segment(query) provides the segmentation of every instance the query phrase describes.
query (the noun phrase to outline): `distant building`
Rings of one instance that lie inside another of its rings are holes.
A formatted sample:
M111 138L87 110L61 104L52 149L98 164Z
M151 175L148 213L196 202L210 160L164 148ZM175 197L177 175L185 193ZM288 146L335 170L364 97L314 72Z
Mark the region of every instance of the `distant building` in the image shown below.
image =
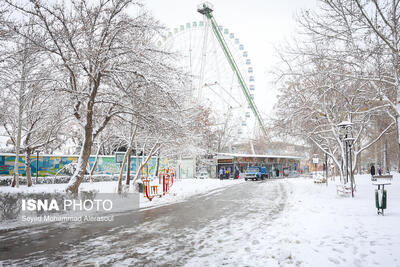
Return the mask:
M241 154L225 153L217 153L217 167L216 173L219 173L220 168L227 169L232 171L237 168L242 174L246 171L248 167L257 166L266 167L267 171L268 177L275 177L278 169L279 173L279 176L295 176L301 173L300 167L300 163L301 157L280 155Z

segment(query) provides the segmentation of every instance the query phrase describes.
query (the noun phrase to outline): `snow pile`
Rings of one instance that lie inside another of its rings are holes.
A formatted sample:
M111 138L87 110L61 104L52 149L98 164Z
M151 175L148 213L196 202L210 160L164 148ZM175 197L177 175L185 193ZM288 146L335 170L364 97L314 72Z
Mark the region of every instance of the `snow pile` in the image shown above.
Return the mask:
M388 207L385 211L385 216L377 216L374 191L377 187L372 184L370 175L362 175L356 176L357 189L354 199L350 197L341 197L337 195L335 182L330 180L327 188L325 184L314 184L312 179L303 179L287 180L290 188L287 207L281 215L268 230L270 238L267 242L271 248L271 259L277 264L288 265L295 264L305 266L400 266L400 229L398 225L400 221L400 174L394 174L392 185L385 186L388 194Z

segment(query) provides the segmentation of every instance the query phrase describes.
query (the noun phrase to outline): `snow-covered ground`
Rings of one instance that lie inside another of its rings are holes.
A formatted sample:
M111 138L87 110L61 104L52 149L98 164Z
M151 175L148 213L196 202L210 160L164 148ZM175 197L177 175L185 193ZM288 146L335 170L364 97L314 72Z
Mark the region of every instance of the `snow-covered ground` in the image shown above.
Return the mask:
M140 203L141 207L148 208L183 201L196 194L206 195L205 202L208 198L220 200L237 199L234 205L238 205L248 197L253 206L244 209L230 212L222 208L227 215L213 221L210 225L192 232L188 228L184 228L185 234L178 232L178 239L166 237L166 244L175 244L179 238L186 242L188 238L196 249L185 265L190 266L212 266L225 264L233 266L237 265L262 266L394 266L400 266L400 192L400 175L395 173L392 184L385 187L388 193L388 207L384 216L377 215L374 194L376 186L372 185L369 175L356 176L357 190L354 198L339 196L336 192L336 186L334 181L329 180L329 186L314 183L312 178L303 178L285 179L260 183L248 182L248 186L231 187L228 191L221 191L244 180L188 179L176 181L169 194L161 198L155 198L150 202L141 195ZM115 192L116 182L102 182L104 183L83 184L81 188L86 190L103 188L102 193L106 189ZM157 227L158 223L167 225L167 221L159 220L151 227L147 224L149 234L154 234L152 229ZM102 243L113 242L121 237L103 236ZM104 252L99 249L99 253L103 253L108 257L119 258L108 249ZM62 188L66 185L45 185L48 190ZM165 251L157 248L158 242L152 245L151 254L159 250L160 254ZM132 261L130 249L125 251L127 255L121 255L121 261L127 256ZM87 240L84 247L90 246L92 240ZM39 185L29 190L41 190ZM242 189L252 188L252 193ZM243 196L239 197L236 192L242 192ZM133 241L129 238L121 243ZM137 230L133 228L131 233L135 234ZM267 213L271 209L271 216ZM121 232L122 237L127 234Z
M288 200L288 205L281 215L268 230L268 245L271 249L271 254L274 262L284 265L321 266L400 266L400 175L396 173L393 178L392 185L385 186L388 194L388 206L384 216L377 216L374 191L377 187L372 185L370 175L359 175L355 177L357 185L357 191L354 198L341 197L336 194L335 182L329 180L329 188L324 184L314 184L311 179L287 179L290 189Z
M235 221L236 223L221 229L228 229L230 233L227 237L217 232L207 240L206 247L197 253L201 256L192 258L186 265L191 266L211 266L215 265L248 266L355 266L400 266L400 190L400 174L394 174L392 184L385 187L388 193L388 207L385 211L385 216L378 215L375 206L375 187L372 183L370 175L360 175L355 177L357 185L357 191L354 198L337 195L335 181L329 180L329 185L316 183L310 178L284 179L277 182L284 186L287 197L283 210L275 215L275 219L269 222L263 214L256 214ZM278 197L275 204L265 199L265 205L277 205L281 202ZM212 249L221 252L216 254L211 253ZM208 251L208 257L201 257ZM210 230L204 229L205 233Z

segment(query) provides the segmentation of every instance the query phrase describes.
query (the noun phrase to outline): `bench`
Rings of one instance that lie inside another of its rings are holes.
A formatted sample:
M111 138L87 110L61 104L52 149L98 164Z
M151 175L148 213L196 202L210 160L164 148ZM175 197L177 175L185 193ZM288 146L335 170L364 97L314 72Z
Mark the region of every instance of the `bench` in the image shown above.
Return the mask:
M313 178L314 183L321 184L326 182L326 181L325 177L320 174L313 174L312 178Z
M337 194L343 196L350 196L352 192L351 187L352 186L341 184L336 184L336 186Z
M320 177L314 179L314 183L321 184L326 182L326 180L323 176L322 178Z

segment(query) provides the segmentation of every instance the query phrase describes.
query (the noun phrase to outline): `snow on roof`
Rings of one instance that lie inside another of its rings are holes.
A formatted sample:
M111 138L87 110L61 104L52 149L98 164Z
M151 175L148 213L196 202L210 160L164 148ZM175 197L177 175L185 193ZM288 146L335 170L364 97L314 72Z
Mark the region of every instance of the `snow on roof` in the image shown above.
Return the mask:
M259 158L279 158L296 159L301 159L302 157L295 156L279 155L270 155L252 154L244 154L226 153L219 153L217 154L221 156L238 157L242 157Z

